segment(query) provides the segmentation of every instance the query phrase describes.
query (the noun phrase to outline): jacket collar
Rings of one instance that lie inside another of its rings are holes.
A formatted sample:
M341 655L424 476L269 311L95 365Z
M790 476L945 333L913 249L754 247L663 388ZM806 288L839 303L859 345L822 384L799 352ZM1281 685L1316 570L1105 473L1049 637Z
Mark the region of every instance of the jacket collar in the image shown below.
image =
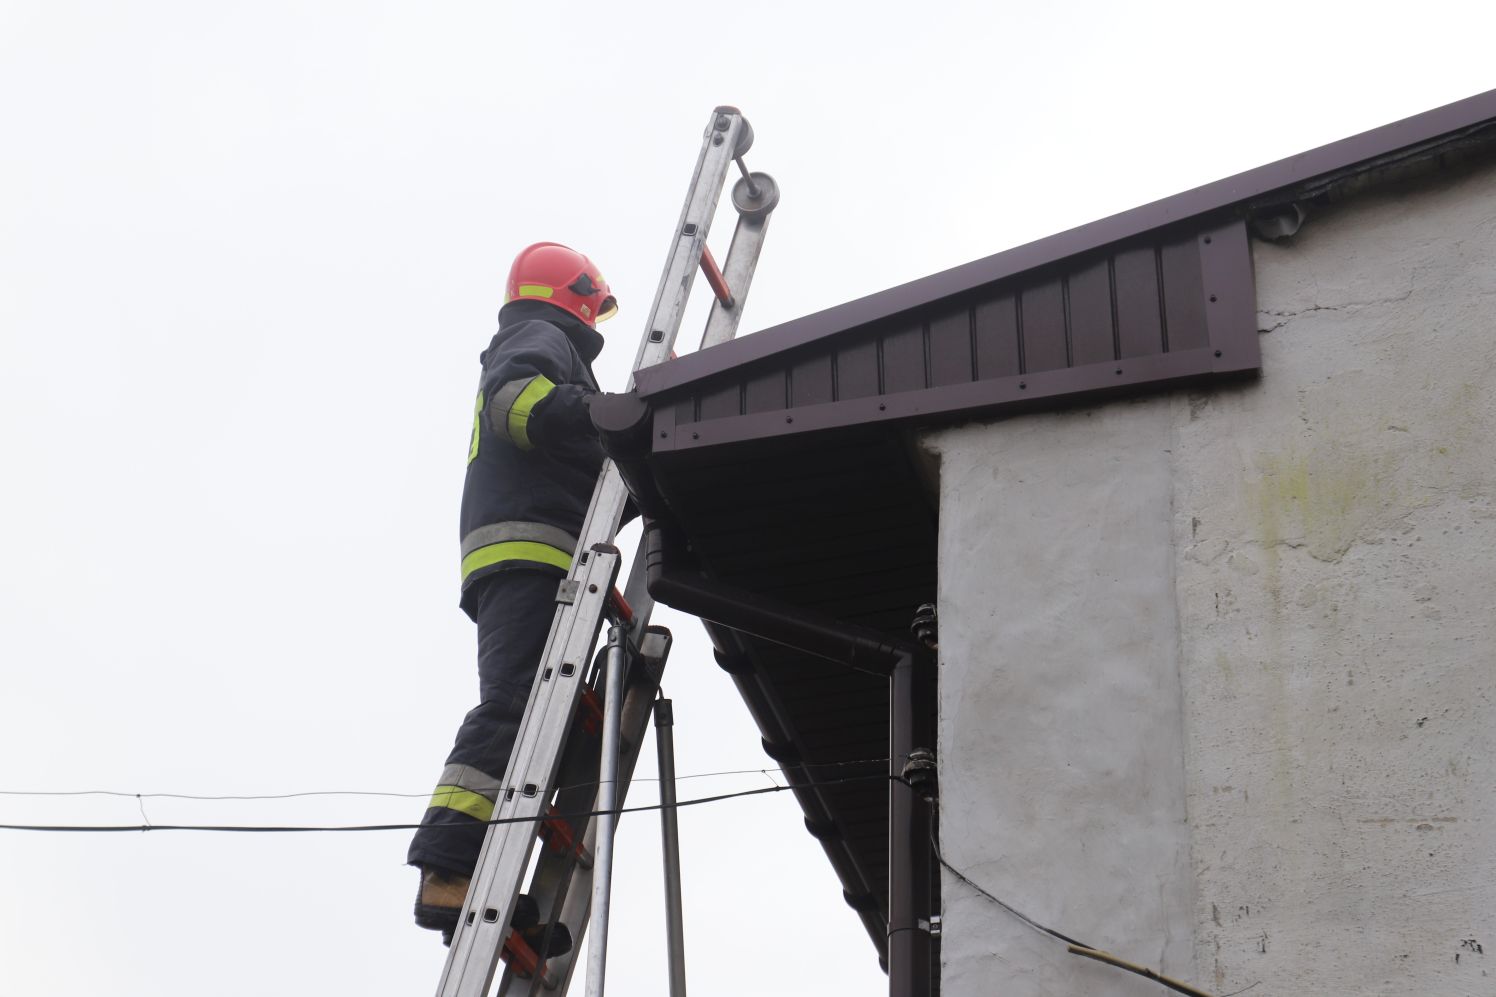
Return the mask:
M524 321L539 320L556 326L563 331L586 363L590 365L600 353L604 345L604 337L561 308L541 301L531 300L517 300L504 304L499 313L499 325L500 331Z

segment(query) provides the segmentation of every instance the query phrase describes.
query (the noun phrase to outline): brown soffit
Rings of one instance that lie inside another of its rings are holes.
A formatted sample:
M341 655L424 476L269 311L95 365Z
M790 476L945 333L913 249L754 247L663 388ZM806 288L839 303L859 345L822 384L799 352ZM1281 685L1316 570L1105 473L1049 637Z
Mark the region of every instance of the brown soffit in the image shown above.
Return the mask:
M1496 120L1496 89L1436 109L985 258L722 344L636 373L637 391L646 398L694 381L905 312L971 292L983 286L1162 229L1203 218L1368 162Z

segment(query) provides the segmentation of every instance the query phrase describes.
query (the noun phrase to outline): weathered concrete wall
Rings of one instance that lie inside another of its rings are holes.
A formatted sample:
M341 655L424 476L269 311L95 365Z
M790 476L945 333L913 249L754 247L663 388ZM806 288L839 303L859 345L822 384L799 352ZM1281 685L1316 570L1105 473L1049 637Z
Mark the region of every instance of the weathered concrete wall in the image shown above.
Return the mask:
M1080 938L1223 994L1254 984L1254 997L1496 994L1496 387L1496 169L1417 188L1362 197L1311 221L1290 245L1255 245L1264 369L1262 380L1194 396L1183 394L942 431L930 439L941 458L941 738L944 852L952 863L1020 909ZM943 970L946 995L1157 994L1157 987L1063 953L946 874Z
M1189 870L1172 536L1170 461L1159 441L1170 433L1170 412L1162 405L1132 405L1057 419L1008 424L1013 433L961 429L942 436L940 575L942 849L947 861L1027 915L1084 941L1182 971L1191 957ZM943 994L1153 996L1158 986L1095 964L1083 968L1061 947L993 907L963 885L946 885Z

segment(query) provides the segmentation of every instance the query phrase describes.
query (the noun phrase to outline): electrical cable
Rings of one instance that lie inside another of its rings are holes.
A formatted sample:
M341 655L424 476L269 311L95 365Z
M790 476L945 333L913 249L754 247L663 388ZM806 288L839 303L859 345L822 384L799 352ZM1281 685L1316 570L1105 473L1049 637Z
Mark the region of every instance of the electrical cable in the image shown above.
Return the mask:
M0 823L0 830L73 833L108 833L162 831L187 831L256 833L355 832L414 830L424 826L417 823L315 826L303 825L176 825L158 824L124 825L33 825ZM665 804L652 804L566 814L540 814L534 817L495 818L481 823L492 825L539 823L558 819L571 821L611 814L620 815L630 813L658 811L670 808ZM748 790L678 801L673 805L675 809L793 790L794 785L777 785ZM881 773L876 775L846 777L821 781L818 785L837 785L876 780L898 780L895 776ZM469 827L464 824L428 825L428 830Z
M1031 918L978 884L942 856L932 827L931 840L932 849L939 864L980 895L1034 930L1065 944L1069 953L1098 961L1151 980L1173 991L1193 997L1214 997L1210 993L1178 980L1163 975L1147 967L1129 962L1098 948L1079 941ZM1258 984L1254 983L1248 987L1222 997L1233 997Z
M1066 944L1068 953L1092 959L1143 977L1189 997L1214 997L1209 993L1079 941L1033 919L981 886L944 858L932 826L930 838L932 850L939 864L976 892L1035 931ZM162 831L186 831L240 833L334 833L414 830L424 826L417 823L318 826L186 825L151 824L142 807L142 819L148 822L140 825L50 825L0 824L0 830L64 833L112 833ZM34 792L0 790L0 795L56 796L105 795L136 798L175 798L201 800L257 800L336 795L415 797L427 795L343 790L248 796L213 796L166 793L145 794L95 790ZM577 813L489 819L484 825L535 823L558 819L573 821L611 814L620 814L666 810L672 806L661 803ZM674 809L793 790L795 785L777 785L675 802ZM836 785L879 780L907 783L901 776L881 774L822 780L817 785ZM748 769L684 776L677 779L760 773L768 775L768 769ZM801 765L805 768L857 765L888 761L884 758ZM1257 986L1259 981L1221 997L1233 997ZM464 825L432 825L432 830Z
M0 790L0 796L44 797L104 796L134 799L175 799L199 801L255 801L338 796L404 798L414 799L427 798L432 794L429 790L415 793L342 789L263 794L196 794L169 792L154 792L142 793L102 789L90 790ZM887 763L888 759L884 757L827 762L802 762L791 767L807 769L825 769ZM676 782L739 775L763 775L772 772L767 768L746 768L676 776ZM594 781L556 787L556 792L598 784ZM637 777L631 783L656 783L662 780L656 777Z

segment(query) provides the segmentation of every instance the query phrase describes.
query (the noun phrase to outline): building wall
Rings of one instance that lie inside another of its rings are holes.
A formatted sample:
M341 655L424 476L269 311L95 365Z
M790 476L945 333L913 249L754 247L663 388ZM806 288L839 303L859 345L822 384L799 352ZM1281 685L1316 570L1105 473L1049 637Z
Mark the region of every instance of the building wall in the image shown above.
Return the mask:
M953 866L1018 909L1077 938L1223 995L1254 984L1253 997L1496 994L1496 168L1368 195L1312 218L1291 243L1254 245L1264 372L1261 379L1200 394L1181 393L934 432L927 442L940 458L942 853ZM942 987L946 995L1157 995L1159 986L1069 954L945 873Z

